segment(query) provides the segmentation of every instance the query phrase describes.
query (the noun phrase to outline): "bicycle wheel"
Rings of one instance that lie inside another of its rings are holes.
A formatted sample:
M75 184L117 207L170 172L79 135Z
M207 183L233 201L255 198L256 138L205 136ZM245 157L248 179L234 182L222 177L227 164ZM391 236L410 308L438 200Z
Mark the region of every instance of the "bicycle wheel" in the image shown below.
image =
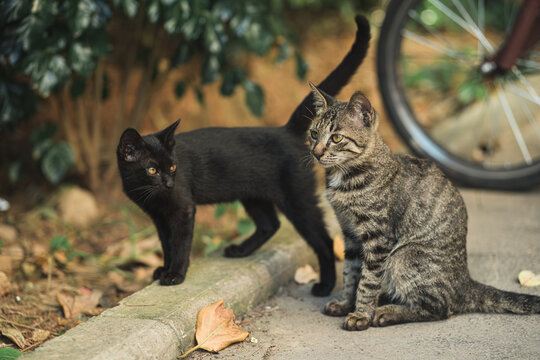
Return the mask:
M486 76L486 60L495 53L504 40L506 33L511 29L522 2L507 0L492 1L474 0L392 0L387 8L386 15L381 29L377 52L377 68L380 91L389 117L398 133L416 154L433 159L448 176L465 185L496 189L523 189L540 183L540 54L538 42L526 58L519 59L511 70L503 74Z

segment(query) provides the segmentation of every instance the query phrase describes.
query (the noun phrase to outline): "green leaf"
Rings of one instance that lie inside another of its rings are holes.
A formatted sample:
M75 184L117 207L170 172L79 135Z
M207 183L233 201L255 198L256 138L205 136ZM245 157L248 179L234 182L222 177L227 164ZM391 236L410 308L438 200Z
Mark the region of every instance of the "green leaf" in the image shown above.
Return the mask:
M0 360L12 360L17 358L22 355L22 352L18 350L12 348L6 347L2 348L0 348Z
M26 84L9 80L0 75L0 129L6 129L10 128L19 121L31 115L36 110L36 97Z
M304 80L305 80L306 75L308 70L308 65L307 63L301 55L301 54L297 52L295 53L296 67L296 73L299 79Z
M174 92L176 97L177 98L181 98L184 94L186 90L186 85L185 81L178 81L175 86Z
M46 140L50 140L56 133L58 129L57 125L54 123L48 122L34 129L30 137L30 141L33 147Z
M185 63L189 61L193 55L193 51L191 47L189 42L185 41L183 41L178 47L175 52L171 59L171 65L172 67L176 67Z
M84 94L86 87L86 78L85 78L81 76L76 76L71 84L70 89L70 94L73 100L79 97Z
M31 75L32 83L43 96L48 96L55 87L62 85L67 81L71 72L64 57L60 55L47 56L46 54L34 53L27 60L25 68L25 73Z
M16 160L9 165L8 172L8 177L11 183L16 183L20 179L22 167L22 161L20 160Z
M291 51L291 48L287 42L284 42L279 45L279 50L278 55L276 59L276 63L280 63L287 59L290 55Z
M274 35L266 28L259 22L251 22L247 27L244 35L248 48L259 55L265 55L270 49L274 40Z
M96 67L96 59L93 55L92 48L79 42L75 42L71 47L69 60L73 69L85 77L89 76Z
M49 247L51 251L52 252L64 250L65 251L69 251L73 249L72 245L69 242L68 238L66 236L60 235L59 235L52 237Z
M217 56L209 55L204 59L202 67L202 83L207 84L213 82L219 75L221 65Z
M205 104L204 98L204 94L201 88L199 87L195 87L194 89L197 100L198 101L200 105L204 106Z
M74 156L72 148L66 142L60 142L55 144L47 151L42 160L41 165L42 172L49 181L56 184L61 180L74 160Z
M234 92L236 86L244 82L246 78L245 72L242 68L236 67L226 72L223 78L222 84L220 88L221 94L225 96L231 96Z
M219 219L220 218L225 214L227 207L227 205L223 203L220 203L215 206L215 211L214 215L215 219Z
M128 16L128 17L132 18L136 15L138 8L138 1L132 0L122 0L122 6L125 12Z
M238 222L237 226L237 230L240 235L244 235L250 232L255 228L254 224L252 220L247 218L245 219L240 219Z
M264 94L262 88L257 84L251 81L247 80L244 82L245 94L245 100L247 105L249 109L255 116L260 117L262 114L264 107Z

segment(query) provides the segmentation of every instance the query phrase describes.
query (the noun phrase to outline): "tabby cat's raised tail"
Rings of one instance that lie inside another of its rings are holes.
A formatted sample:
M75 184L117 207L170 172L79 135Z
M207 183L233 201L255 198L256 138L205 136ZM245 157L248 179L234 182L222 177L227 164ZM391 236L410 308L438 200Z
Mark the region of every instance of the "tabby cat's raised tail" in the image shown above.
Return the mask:
M363 16L358 15L354 18L357 25L356 39L350 50L338 66L317 87L328 94L334 96L338 94L342 87L348 84L349 81L365 58L371 37L369 21ZM285 127L289 130L298 135L303 136L311 124L311 120L314 116L313 95L310 93L294 111Z
M540 297L538 296L518 293L500 290L490 286L471 280L471 299L469 303L470 309L467 309L471 312L500 313L509 312L519 314L531 314L540 313Z

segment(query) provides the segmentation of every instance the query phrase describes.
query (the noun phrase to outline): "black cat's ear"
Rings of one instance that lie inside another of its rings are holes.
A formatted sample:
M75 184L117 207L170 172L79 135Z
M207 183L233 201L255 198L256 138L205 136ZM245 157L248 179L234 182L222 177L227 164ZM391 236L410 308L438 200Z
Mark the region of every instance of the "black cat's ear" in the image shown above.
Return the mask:
M355 92L351 97L347 106L346 111L349 116L353 119L359 122L361 126L368 128L377 128L377 118L374 110L370 102L365 95L360 92Z
M329 107L335 104L338 101L320 89L315 86L312 82L308 82L312 90L313 96L313 103L316 114L318 115L325 111Z
M175 142L174 135L175 131L179 124L181 120L182 119L179 119L166 128L156 134L156 136L165 147L166 149L170 151L174 148Z
M123 133L120 139L118 147L118 153L120 157L124 160L128 162L132 162L137 161L141 158L143 153L145 149L145 145L144 141L141 136L136 130L132 128L127 128Z

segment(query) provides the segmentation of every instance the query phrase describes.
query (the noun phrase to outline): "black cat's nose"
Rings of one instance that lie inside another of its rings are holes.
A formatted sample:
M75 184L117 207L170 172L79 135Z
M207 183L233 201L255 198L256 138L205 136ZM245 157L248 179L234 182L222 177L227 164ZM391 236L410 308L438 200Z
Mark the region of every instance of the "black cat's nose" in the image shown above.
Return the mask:
M165 182L165 184L166 188L170 189L174 187L174 180L172 179L167 179Z

